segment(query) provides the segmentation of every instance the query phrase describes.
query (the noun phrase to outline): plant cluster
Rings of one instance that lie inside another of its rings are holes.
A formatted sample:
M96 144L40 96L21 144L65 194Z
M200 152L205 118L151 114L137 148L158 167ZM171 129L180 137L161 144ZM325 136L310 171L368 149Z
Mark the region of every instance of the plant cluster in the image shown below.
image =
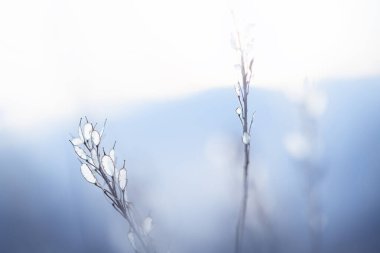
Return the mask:
M100 146L102 141L104 129L106 121L101 130L96 129L97 125L89 122L86 117L86 121L83 125L81 119L79 125L79 136L70 141L81 164L80 170L85 180L92 184L101 190L109 201L114 209L128 222L130 229L128 236L131 245L135 252L151 253L156 252L150 235L152 228L152 218L148 216L143 220L141 224L136 220L136 212L132 203L128 201L127 194L127 186L128 180L127 175L127 171L124 160L120 168L117 167L117 159L115 155L115 146L116 142L110 151L106 152L105 148Z
M114 209L128 222L130 229L128 236L131 245L136 253L147 253L156 252L155 248L149 235L152 228L152 221L151 217L145 218L141 224L136 221L135 212L132 203L128 201L127 194L127 170L125 166L125 160L120 168L117 167L117 160L115 156L115 144L109 152L100 147L102 140L105 123L100 131L96 129L97 125L89 122L86 117L86 121L83 125L81 119L79 125L79 137L72 139L71 142L81 164L80 169L83 176L87 181L101 190L109 201ZM249 182L248 181L250 159L251 139L251 133L254 114L250 115L248 108L248 97L250 90L250 86L253 74L252 69L254 60L251 54L252 38L241 36L240 32L236 28L236 34L232 40L232 45L238 54L239 58L239 63L235 65L239 73L239 79L235 85L235 89L239 104L236 111L242 126L242 139L244 151L243 178L243 193L236 231L235 244L235 252L238 253L242 250L242 244L247 208Z

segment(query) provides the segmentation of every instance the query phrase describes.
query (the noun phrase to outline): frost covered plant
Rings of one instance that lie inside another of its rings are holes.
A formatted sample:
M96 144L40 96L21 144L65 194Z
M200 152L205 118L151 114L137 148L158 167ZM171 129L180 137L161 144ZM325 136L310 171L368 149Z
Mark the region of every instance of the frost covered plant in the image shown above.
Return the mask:
M302 173L305 184L305 192L307 197L308 209L308 216L309 222L308 226L310 235L310 252L315 253L321 252L322 238L322 233L326 218L323 212L323 207L320 199L319 188L324 178L326 170L323 165L322 160L323 150L321 150L319 135L320 127L319 122L320 118L326 110L328 101L326 95L315 87L310 84L306 78L303 90L297 101L301 126L299 131L286 135L284 141L285 148L290 156L296 163Z
M252 69L254 60L251 54L251 50L253 41L252 37L248 36L252 33L248 30L252 27L248 27L244 34L246 36L242 36L238 29L236 27L236 32L231 39L233 49L236 51L239 58L239 63L234 66L238 72L238 80L235 86L235 90L239 105L236 109L236 113L241 123L242 131L242 141L244 149L243 180L243 193L239 215L236 231L235 246L235 252L237 253L241 251L246 215L248 196L248 181L250 158L251 136L251 130L254 117L254 113L250 116L248 109L248 98L252 76Z
M127 185L128 181L127 174L127 170L125 166L125 159L120 168L118 168L115 153L115 144L108 153L101 145L103 133L106 121L101 130L96 129L97 124L93 124L86 119L86 123L82 124L82 118L79 124L79 137L75 138L70 141L81 164L80 170L85 180L101 190L106 197L110 202L113 208L126 220L129 225L129 229L128 238L131 245L135 252L144 253L156 252L154 248L150 234L152 227L152 218L148 216L141 223L137 223L135 211L131 202L128 201L127 194Z

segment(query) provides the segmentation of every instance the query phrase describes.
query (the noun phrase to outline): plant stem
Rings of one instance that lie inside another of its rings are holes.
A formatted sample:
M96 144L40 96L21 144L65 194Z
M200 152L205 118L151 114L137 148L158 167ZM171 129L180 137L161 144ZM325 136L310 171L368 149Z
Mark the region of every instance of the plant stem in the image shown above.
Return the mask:
M241 206L239 216L238 222L236 230L235 251L237 253L241 252L241 246L243 239L245 223L247 206L248 198L248 178L249 156L249 144L246 144L244 148L245 150L244 168L243 189L243 194L241 202Z
M247 206L248 196L248 175L249 175L248 171L250 160L249 158L250 154L250 142L244 144L244 153L243 176L243 193L238 221L236 231L235 248L235 252L238 253L242 250L241 249L243 238L245 223ZM249 89L247 80L246 75L245 64L243 52L241 52L241 71L243 86L242 98L243 100L243 135L250 132L250 129L248 129L248 89Z

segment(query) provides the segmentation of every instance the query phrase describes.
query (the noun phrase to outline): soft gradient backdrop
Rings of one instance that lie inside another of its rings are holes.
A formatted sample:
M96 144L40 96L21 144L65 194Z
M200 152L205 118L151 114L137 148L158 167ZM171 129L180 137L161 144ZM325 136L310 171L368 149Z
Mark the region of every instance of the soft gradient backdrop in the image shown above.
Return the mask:
M118 140L116 153L119 160L126 159L129 172L129 196L143 216L150 214L154 221L153 235L162 252L232 252L237 212L241 193L242 159L241 130L235 110L238 104L234 92L236 55L230 46L230 35L233 30L231 10L241 27L250 26L254 39L254 83L250 101L256 116L253 126L251 182L245 252L317 252L375 253L380 251L380 188L380 32L379 1L324 1L226 1L208 0L176 1L172 0L152 1L51 1L47 0L25 1L0 1L0 252L47 252L131 252L126 236L128 228L99 191L84 181L69 140L76 135L80 117L86 116L100 124L108 117L105 145L109 148Z

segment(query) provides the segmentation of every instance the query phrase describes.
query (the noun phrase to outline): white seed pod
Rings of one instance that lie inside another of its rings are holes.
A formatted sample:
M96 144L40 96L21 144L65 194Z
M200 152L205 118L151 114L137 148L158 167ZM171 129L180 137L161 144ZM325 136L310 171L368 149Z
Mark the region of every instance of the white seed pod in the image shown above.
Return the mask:
M77 146L75 146L74 149L76 153L80 158L85 160L86 158L87 160L87 156L84 150L81 148Z
M71 142L74 146L78 146L82 144L83 144L83 140L80 138L75 138L71 140Z
M241 89L239 84L236 84L235 87L235 91L237 95L237 96L241 96Z
M97 146L99 145L100 141L100 134L95 130L93 131L92 131L91 135L93 143Z
M242 113L242 108L241 107L237 107L236 109L236 113L240 116Z
M102 164L105 171L109 176L112 176L114 174L115 168L114 164L110 156L104 155L106 156L103 156L102 160Z
M128 234L128 238L133 248L133 249L137 251L136 242L135 244L134 234L133 232L129 232Z
M118 178L119 182L119 185L122 190L125 190L125 188L127 184L127 172L125 168L122 168L119 172Z
M82 164L80 170L81 168L81 172L84 178L90 183L95 184L97 180L96 179L94 175L93 175L91 170L90 169L87 164Z
M85 140L90 140L91 138L91 134L93 130L93 127L91 123L86 123L83 128L83 135Z
M110 156L113 162L115 163L115 151L113 148L110 152Z
M242 140L244 144L249 144L250 142L250 135L246 132L245 131L242 137Z
M91 150L91 156L93 159L97 158L97 152L95 148L94 148L92 149Z
M153 219L149 216L145 218L142 224L143 233L146 235L148 235L151 231L153 227Z
M81 127L79 126L78 132L79 134L79 138L82 142L83 144L84 140L84 139Z

